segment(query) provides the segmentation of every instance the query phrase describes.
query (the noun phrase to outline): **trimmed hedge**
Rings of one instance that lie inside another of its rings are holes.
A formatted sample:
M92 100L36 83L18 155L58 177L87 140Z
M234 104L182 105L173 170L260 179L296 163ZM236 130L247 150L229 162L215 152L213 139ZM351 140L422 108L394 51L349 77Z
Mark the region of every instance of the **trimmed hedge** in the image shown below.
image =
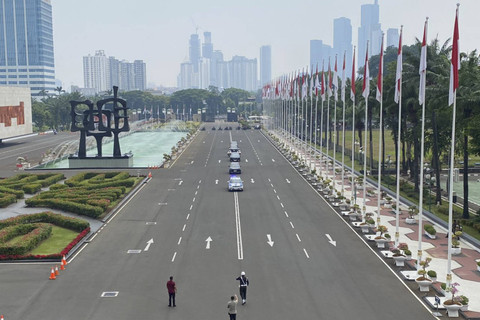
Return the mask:
M22 255L38 246L39 243L50 236L52 231L52 225L47 223L36 223L32 224L22 224L8 227L2 230L3 240L0 234L0 255ZM18 236L22 236L21 239L13 244L9 244L8 241Z
M45 207L53 209L59 209L71 212L96 218L101 215L104 211L101 207L91 206L93 205L79 203L71 201L56 199L41 199L33 197L25 201L28 207Z
M71 249L87 235L90 231L90 227L87 221L49 212L43 212L34 214L22 215L3 220L0 220L0 260L11 260L26 259L30 260L37 259L61 259L62 255L67 255ZM79 232L78 236L58 254L44 255L24 255L25 253L34 249L42 241L46 239L51 235L52 225L54 225ZM20 235L24 236L13 244L8 244L8 241Z
M13 194L8 193L4 193L0 192L0 208L4 208L13 203L16 201L16 196Z
M25 193L30 194L34 194L41 190L42 186L40 183L32 183L30 184L26 184L22 186L22 189Z
M7 193L15 195L17 199L20 199L24 197L24 192L21 190L17 190L2 186L0 186L0 192L5 193Z

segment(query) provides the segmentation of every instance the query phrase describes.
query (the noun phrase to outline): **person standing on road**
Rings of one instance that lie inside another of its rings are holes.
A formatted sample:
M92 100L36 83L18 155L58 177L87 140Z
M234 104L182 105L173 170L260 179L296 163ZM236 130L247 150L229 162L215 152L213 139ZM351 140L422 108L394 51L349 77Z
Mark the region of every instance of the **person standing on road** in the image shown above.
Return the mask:
M228 302L227 306L229 318L231 320L236 320L237 311L236 308L238 302L238 298L237 295L233 295L235 296L231 296L231 300Z
M177 291L176 284L173 280L173 276L170 276L170 280L167 282L166 286L168 291L169 297L169 302L168 307L171 307L173 301L173 307L176 307L175 299L176 291Z
M239 286L240 291L240 295L242 299L242 304L243 306L246 302L247 286L248 288L249 282L249 281L247 277L246 276L244 271L242 271L240 277L236 278L240 283Z

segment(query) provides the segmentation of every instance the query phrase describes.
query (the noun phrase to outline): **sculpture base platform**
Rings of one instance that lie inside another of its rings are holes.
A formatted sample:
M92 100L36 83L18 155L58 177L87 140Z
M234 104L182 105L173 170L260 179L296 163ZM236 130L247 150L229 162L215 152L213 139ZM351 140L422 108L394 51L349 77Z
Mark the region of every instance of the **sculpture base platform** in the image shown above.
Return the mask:
M68 158L69 162L69 167L70 169L74 168L78 169L89 168L129 168L133 166L133 155L125 155L121 157L106 156L102 157L89 157L85 158L71 157Z

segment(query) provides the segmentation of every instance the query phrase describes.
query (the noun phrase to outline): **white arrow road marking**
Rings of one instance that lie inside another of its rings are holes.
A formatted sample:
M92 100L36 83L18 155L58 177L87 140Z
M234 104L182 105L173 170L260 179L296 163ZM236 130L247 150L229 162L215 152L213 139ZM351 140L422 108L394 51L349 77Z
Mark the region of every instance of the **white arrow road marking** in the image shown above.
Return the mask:
M251 183L255 183L254 179L252 177L251 182Z
M248 159L245 159L245 162L248 162Z
M272 158L272 162L275 162L274 158L273 160Z
M289 179L286 179L286 181L289 185L291 183Z
M147 240L147 244L144 250L144 251L148 251L151 245L152 244L154 243L153 238L151 239L148 241Z
M210 244L212 240L210 236L205 240L207 242L206 247L207 250L210 249Z
M191 163L192 164L195 162L192 160Z
M218 160L218 163L221 163L221 160Z
M215 184L218 184L218 179L216 179L215 182Z
M182 185L183 181L184 180L180 180L179 182L179 186Z
M334 246L336 246L336 241L333 241L330 235L328 234L326 234L327 239L328 237L329 243L330 243Z
M267 243L272 247L273 247L274 243L271 239L271 235L269 234L267 234L267 239L268 239Z

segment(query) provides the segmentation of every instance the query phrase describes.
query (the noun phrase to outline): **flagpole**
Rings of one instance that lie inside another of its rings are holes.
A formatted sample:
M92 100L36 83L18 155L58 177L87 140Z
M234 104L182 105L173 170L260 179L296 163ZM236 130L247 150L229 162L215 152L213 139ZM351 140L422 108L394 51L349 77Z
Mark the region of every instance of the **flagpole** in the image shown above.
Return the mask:
M380 94L380 108L379 125L380 131L379 144L378 178L377 202L377 227L380 226L381 220L380 216L381 210L381 185L382 163L382 151L383 129L382 131L383 125L383 47L384 35L382 32L382 41L380 61L379 76L379 86Z
M312 149L313 128L313 88L312 84L313 74L313 65L311 68L310 91L310 143L309 150L310 160L309 167L311 172L312 168L312 154L310 151L311 147Z
M364 134L363 157L364 166L363 171L363 196L362 215L365 219L366 209L366 190L367 170L366 172L367 164L366 158L367 152L367 143L368 121L368 107L369 87L369 83L370 79L369 78L368 51L369 41L367 41L367 48L365 64L364 69L365 67L364 76L364 91L363 93L365 101L365 115Z
M324 66L324 62L322 62L323 66L322 67L322 84L321 95L322 99L321 108L321 112L320 139L320 169L323 173L323 127L323 118L324 102L325 94L324 90L325 86Z
M330 61L330 57L329 60L328 79L327 100L327 104L326 125L325 129L326 139L326 172L327 178L328 180L329 168L329 139L330 127L331 125L329 120L330 120L329 108L330 104L330 98L332 94L332 87L331 89L332 78ZM332 180L333 182L333 178L332 176ZM334 181L333 184L334 186Z
M452 280L451 266L452 246L452 242L454 234L454 230L452 230L453 204L453 176L455 149L455 133L456 111L456 90L458 87L458 70L460 66L458 47L458 41L459 37L458 32L458 22L459 8L460 4L457 4L455 23L454 30L452 55L451 72L451 86L450 90L453 90L452 131L451 142L450 159L449 182L449 214L448 229L447 233L448 237L448 250L447 269L446 284L448 288L451 284Z
M336 160L336 148L337 126L337 100L338 88L337 67L337 55L335 60L334 77L334 86L333 88L334 92L333 97L334 95L334 126L333 147L333 180L332 178L333 184L333 191L336 192L336 174L335 170Z
M398 123L397 146L397 157L396 161L397 167L396 192L396 218L395 241L395 246L398 247L399 241L399 226L400 204L399 200L400 196L400 157L401 149L400 151L401 145L401 122L402 100L402 89L401 91L402 83L402 75L401 70L402 66L400 64L400 68L397 64L397 70L400 70L399 79L396 84L398 87L398 106L399 104L398 113ZM401 27L399 45L399 60L402 64L401 56L402 52L402 40L403 24Z
M427 16L425 23L424 37L422 45L422 52L421 57L425 54L424 61L420 61L420 68L422 68L422 63L425 62L424 69L420 69L420 74L424 73L422 78L421 76L420 93L422 96L422 120L421 135L420 174L419 206L418 233L418 241L417 264L417 269L421 268L420 263L423 254L422 249L422 244L423 204L423 199L424 177L424 146L425 134L424 136L425 128L425 108L426 110L425 101L426 75L426 58L427 48L426 39L428 23L428 18ZM423 46L425 46L425 52L423 52Z
M353 61L352 68L351 90L352 106L352 153L351 151L352 159L352 163L351 170L352 174L351 179L352 194L351 199L353 203L353 205L356 205L356 201L355 178L355 72L356 74L355 65L355 52L356 47L354 47Z
M345 136L345 90L346 86L345 83L346 77L345 72L346 72L345 68L346 62L345 63L346 55L346 50L344 53L343 65L342 82L342 89L341 93L342 97L341 96L342 104L342 115L343 113L342 120L342 171L341 178L342 182L341 187L342 202L345 203L344 199L342 198L345 198L344 191L344 187L345 155L345 141L346 143Z

